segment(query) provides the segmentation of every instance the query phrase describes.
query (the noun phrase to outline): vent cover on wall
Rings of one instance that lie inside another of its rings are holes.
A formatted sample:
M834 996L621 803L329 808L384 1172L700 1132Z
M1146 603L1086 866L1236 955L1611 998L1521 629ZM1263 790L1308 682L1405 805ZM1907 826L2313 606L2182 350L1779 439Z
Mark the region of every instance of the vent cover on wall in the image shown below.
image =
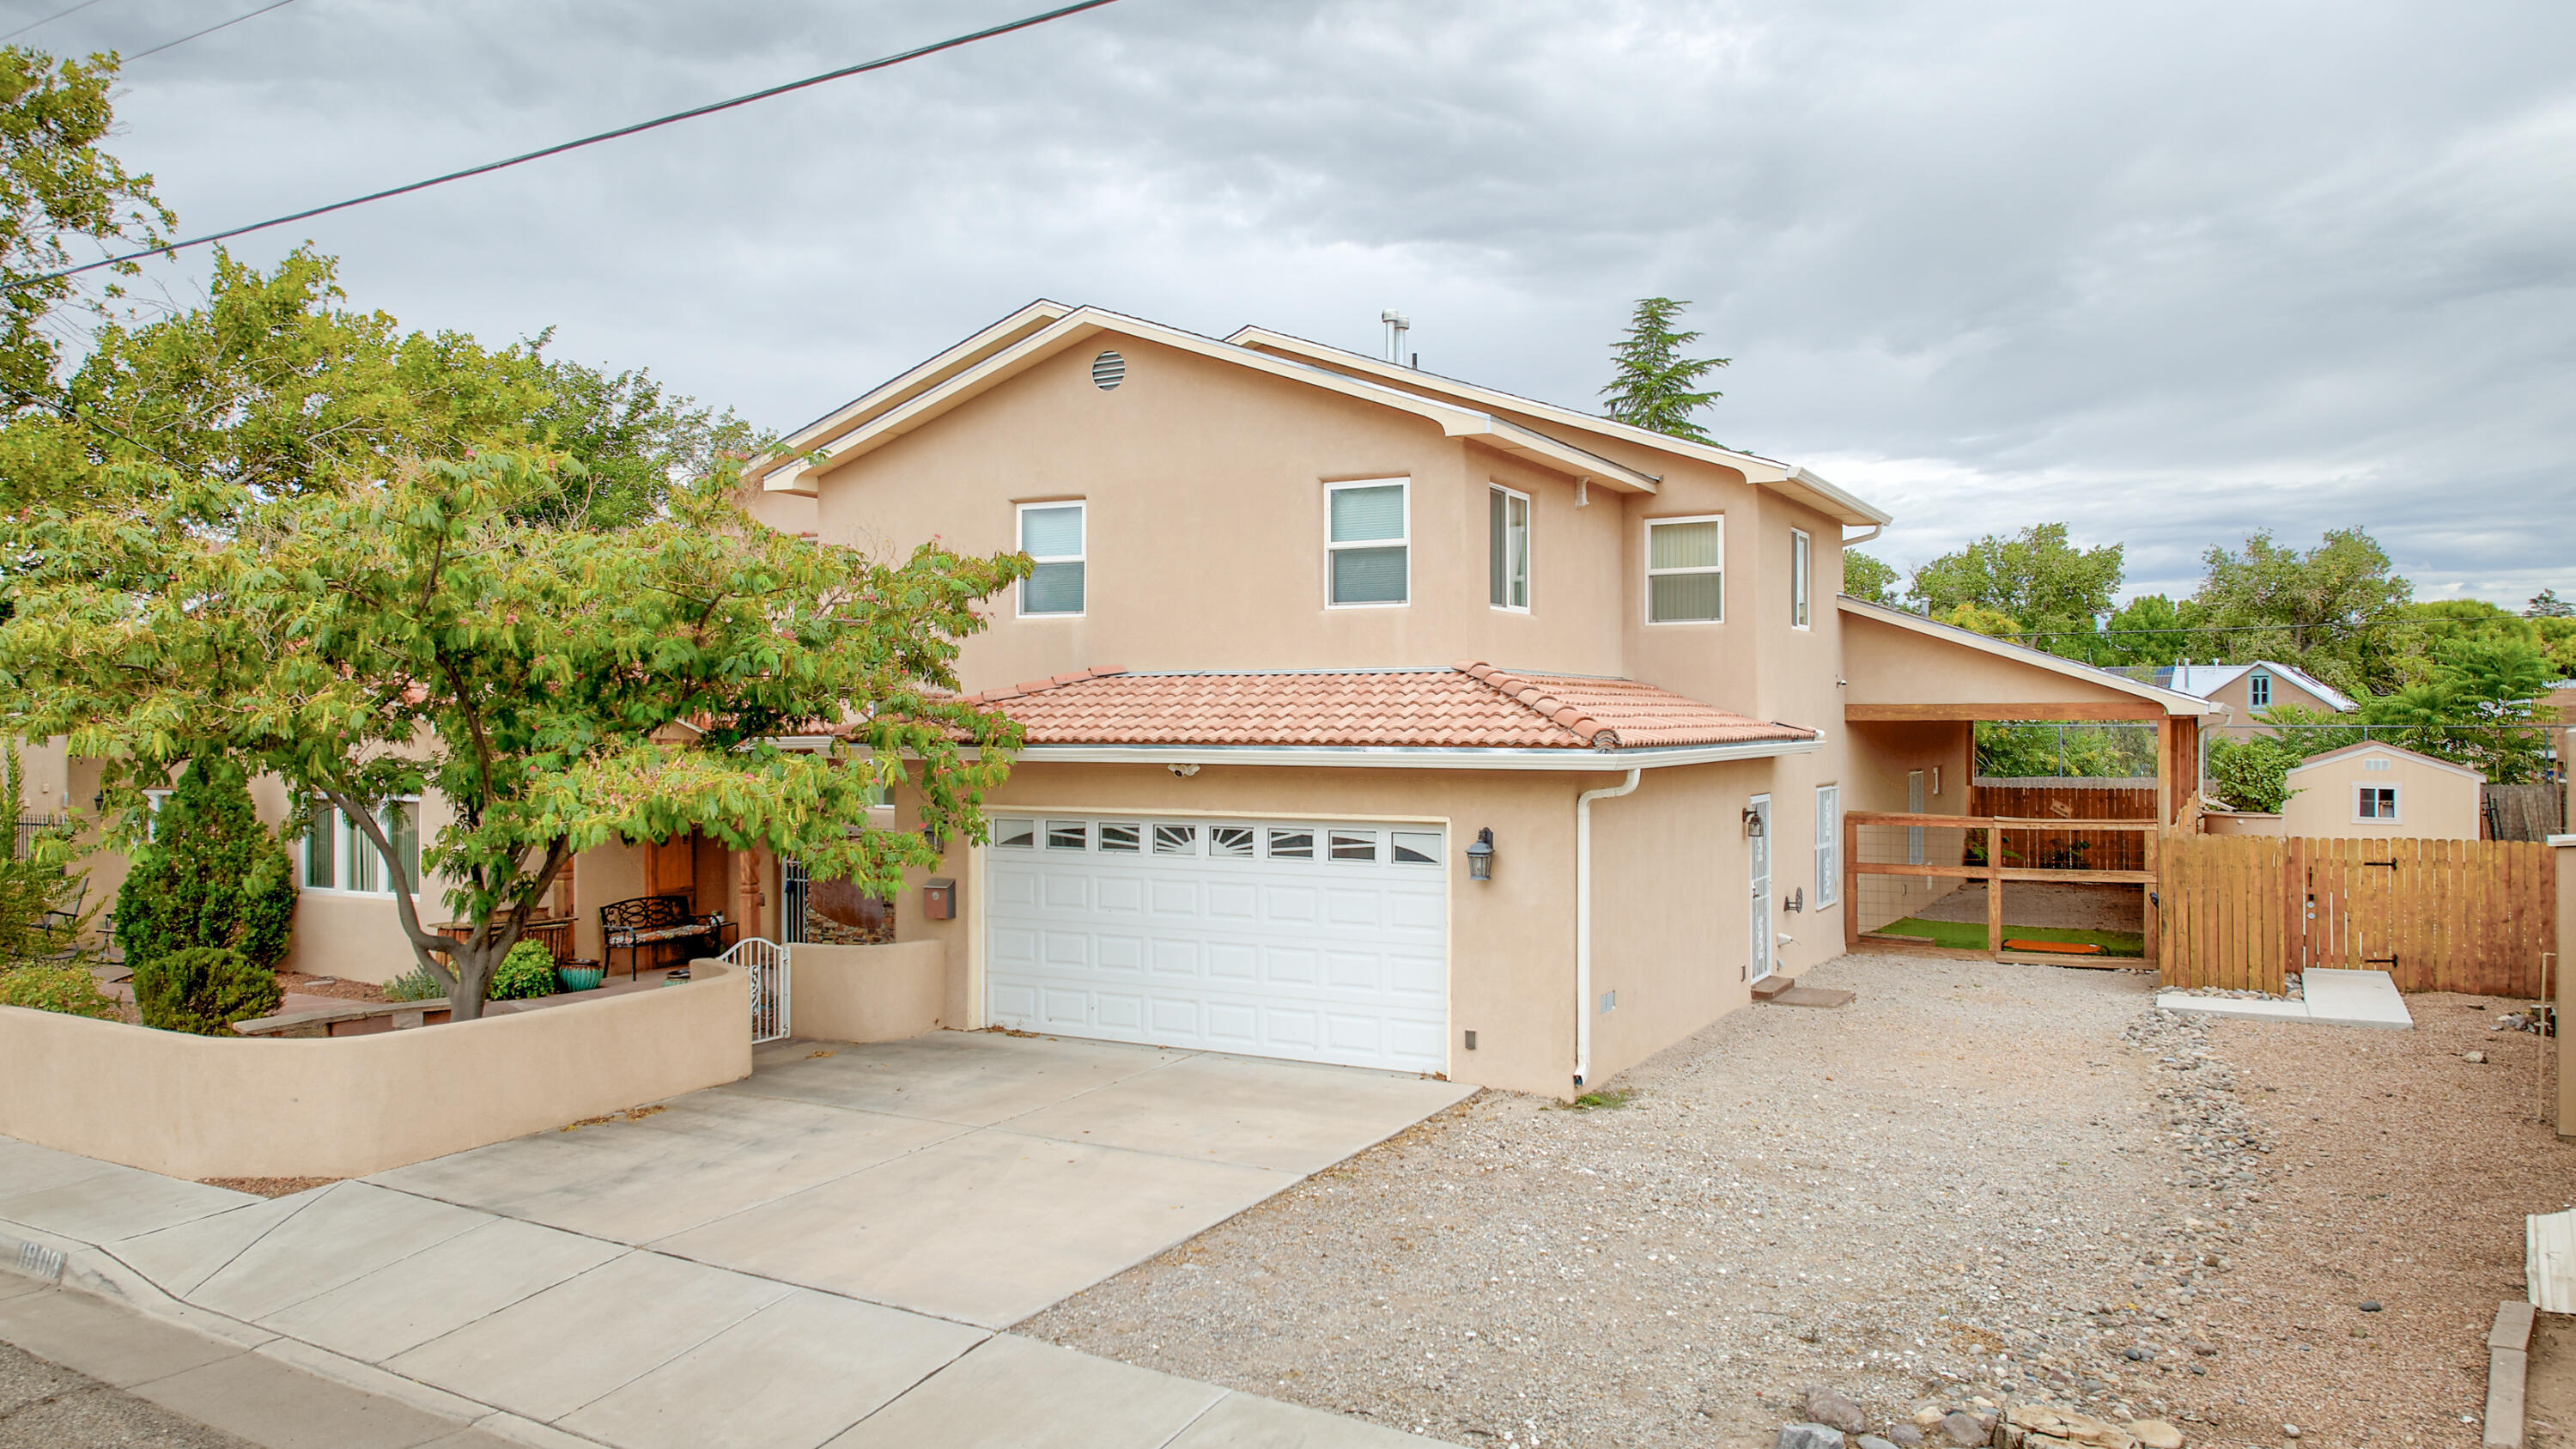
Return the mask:
M1103 390L1115 389L1123 380L1126 365L1123 358L1117 351L1103 351L1095 358L1091 368L1091 376L1096 386Z

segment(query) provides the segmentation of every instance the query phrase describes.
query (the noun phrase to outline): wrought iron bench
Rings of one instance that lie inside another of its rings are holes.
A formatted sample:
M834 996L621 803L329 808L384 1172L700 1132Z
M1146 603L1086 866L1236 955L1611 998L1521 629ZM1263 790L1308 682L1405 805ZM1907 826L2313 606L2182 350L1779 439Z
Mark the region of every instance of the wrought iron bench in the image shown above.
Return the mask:
M685 896L667 895L627 899L601 907L602 951L612 971L615 951L628 952L631 980L638 976L641 953L672 941L704 941L707 954L719 953L728 945L734 926L719 914L695 915Z

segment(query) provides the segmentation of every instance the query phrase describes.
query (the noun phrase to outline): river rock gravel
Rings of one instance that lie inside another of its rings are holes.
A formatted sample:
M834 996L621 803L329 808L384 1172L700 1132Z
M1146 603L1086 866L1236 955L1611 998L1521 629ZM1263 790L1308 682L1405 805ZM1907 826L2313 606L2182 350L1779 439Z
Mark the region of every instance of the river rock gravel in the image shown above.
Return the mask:
M2519 1291L2519 1214L2564 1206L2570 1154L2546 1127L2516 1118L2541 1041L2439 998L2409 998L2432 1030L2404 1033L2204 1020L2154 1010L2147 974L1882 954L1839 957L1801 979L1859 993L1840 1010L1761 1006L1735 1013L1613 1082L1625 1105L1580 1109L1488 1091L1135 1269L1027 1320L1020 1331L1095 1353L1471 1445L1770 1445L1820 1389L1849 1398L1879 1434L2038 1400L2116 1421L2169 1420L2196 1446L2275 1445L2295 1422L2301 1444L2475 1445L2481 1433L2461 1417L2483 1389L2482 1313ZM2505 1186L2458 1187L2488 1156L2512 1159ZM2462 1063L2470 1037L2503 1057L2496 1067Z

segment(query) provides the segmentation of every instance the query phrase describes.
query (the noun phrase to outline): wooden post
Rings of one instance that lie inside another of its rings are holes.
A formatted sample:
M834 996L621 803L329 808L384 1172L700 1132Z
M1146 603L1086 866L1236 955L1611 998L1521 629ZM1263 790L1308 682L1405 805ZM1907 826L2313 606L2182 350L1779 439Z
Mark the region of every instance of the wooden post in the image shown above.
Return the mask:
M1861 903L1858 898L1858 827L1846 810L1841 825L1843 836L1841 858L1841 904L1844 943L1846 951L1856 950L1859 944Z
M2159 899L2166 887L2161 870L2160 831L2143 833L2143 869L2159 878L2141 887L2142 895L2143 956L2145 960L2154 965L2161 975L2164 969L2161 953L2161 932Z
M1990 953L1998 953L2002 950L2004 918L2002 897L2003 887L2003 860L2000 823L1990 819L1988 823L1988 859L1986 868L1988 891L1987 913L1988 919L1988 948Z
M2174 750L2175 735L2171 715L2158 715L2156 723L2157 745L2156 751L2157 769L2157 822L2160 830L2170 827L2174 819L2176 793L2172 787L2175 775Z

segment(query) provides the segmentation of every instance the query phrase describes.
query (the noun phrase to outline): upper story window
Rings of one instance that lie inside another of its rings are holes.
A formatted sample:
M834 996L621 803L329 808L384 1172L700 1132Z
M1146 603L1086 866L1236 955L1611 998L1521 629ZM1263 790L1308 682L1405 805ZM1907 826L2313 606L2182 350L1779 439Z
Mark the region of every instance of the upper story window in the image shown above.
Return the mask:
M1812 547L1810 535L1803 530L1791 529L1791 626L1797 629L1808 629L1811 623L1810 611Z
M1723 618L1723 516L1653 520L1646 523L1647 587L1647 623L1720 622Z
M1328 484L1328 603L1333 606L1378 606L1406 604L1409 599L1409 491L1407 479L1380 479Z
M2272 680L2268 673L2258 669L2249 676L2248 687L2249 707L2256 709L2268 708L2272 702Z
M304 845L304 884L305 889L390 894L398 887L386 871L383 856L360 825L329 804L316 801ZM420 888L419 801L408 798L385 803L377 817L415 892Z
M1525 612L1529 607L1530 577L1530 500L1527 495L1496 485L1489 490L1489 599L1492 607Z
M1030 575L1020 583L1020 615L1081 615L1085 606L1086 504L1074 502L1019 505L1019 549L1032 558L1034 566Z

